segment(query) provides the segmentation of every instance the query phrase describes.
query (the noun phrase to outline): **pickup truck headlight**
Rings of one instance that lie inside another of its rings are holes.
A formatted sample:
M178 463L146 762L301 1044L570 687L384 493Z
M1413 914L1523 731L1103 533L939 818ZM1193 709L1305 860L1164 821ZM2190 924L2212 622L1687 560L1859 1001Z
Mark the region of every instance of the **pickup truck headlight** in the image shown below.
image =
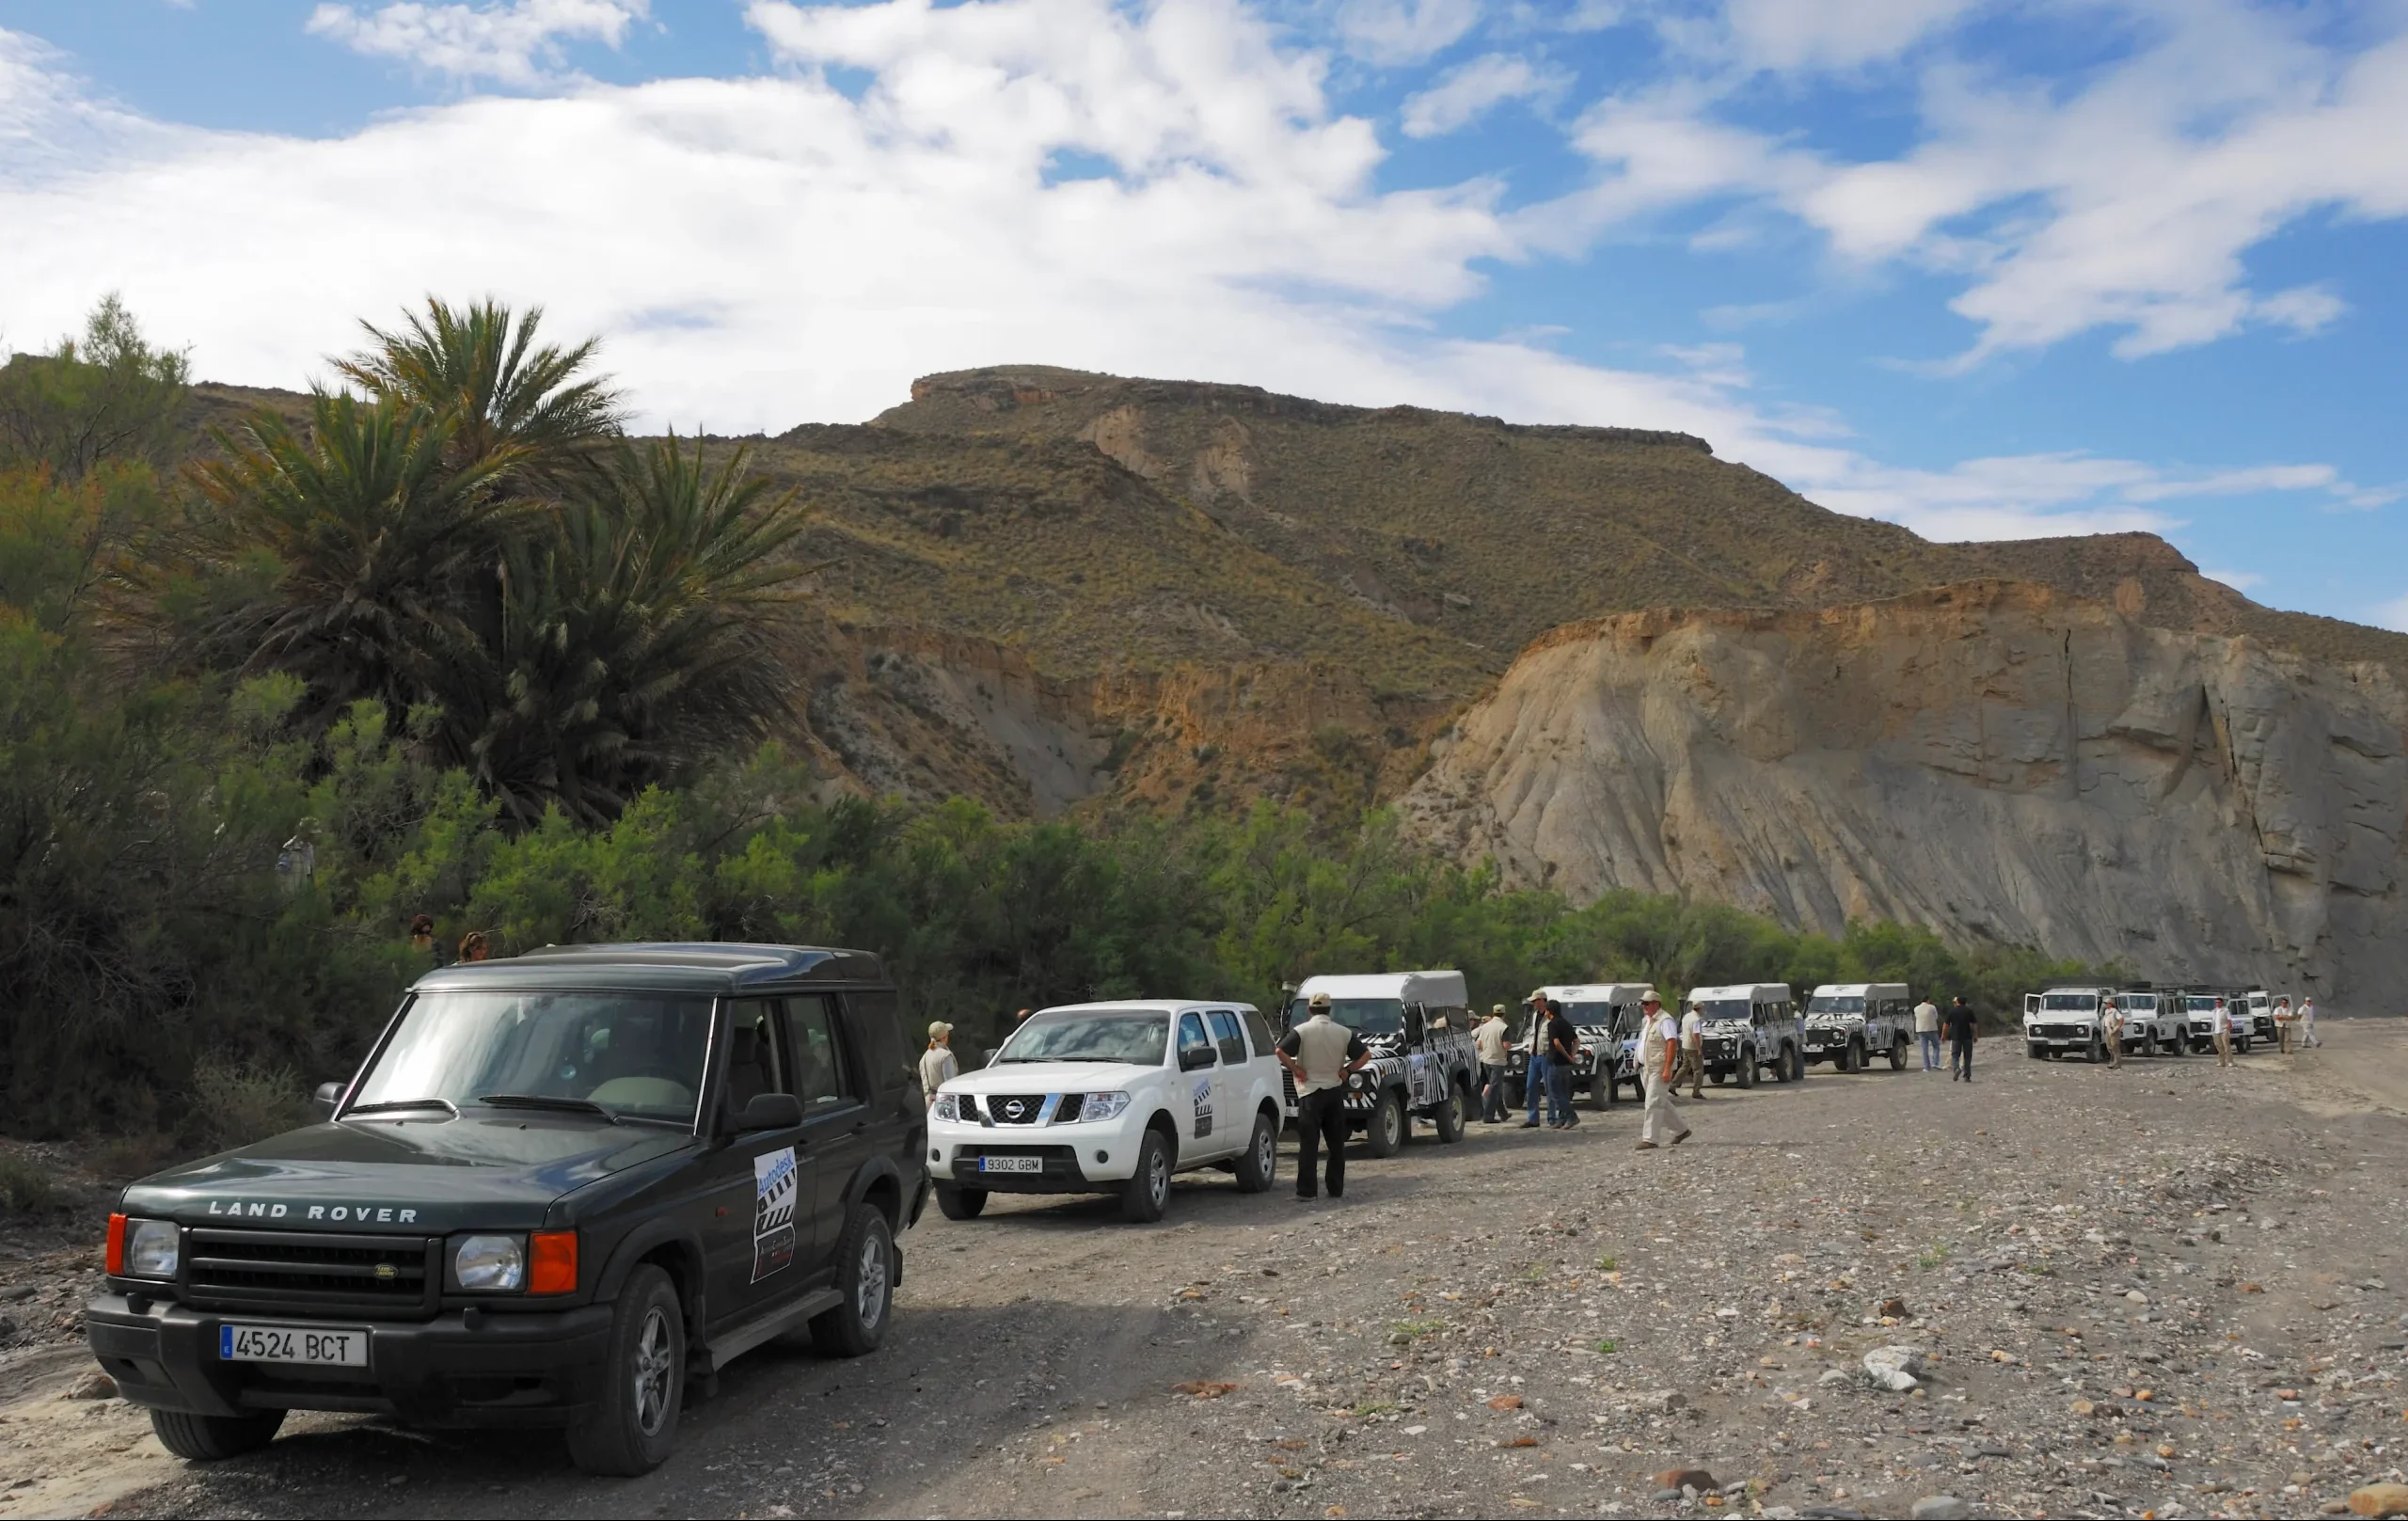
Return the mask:
M954 1123L959 1121L959 1104L958 1096L950 1093L940 1093L935 1100L930 1111L930 1118Z
M180 1230L173 1222L135 1218L127 1224L122 1270L126 1275L170 1280L177 1275L180 1259Z
M1105 1092L1085 1094L1079 1117L1080 1122L1093 1122L1109 1120L1119 1117L1129 1106L1132 1097L1126 1092Z
M462 1290L471 1291L516 1291L526 1287L526 1252L522 1238L513 1235L473 1235L460 1238L453 1250L454 1279Z

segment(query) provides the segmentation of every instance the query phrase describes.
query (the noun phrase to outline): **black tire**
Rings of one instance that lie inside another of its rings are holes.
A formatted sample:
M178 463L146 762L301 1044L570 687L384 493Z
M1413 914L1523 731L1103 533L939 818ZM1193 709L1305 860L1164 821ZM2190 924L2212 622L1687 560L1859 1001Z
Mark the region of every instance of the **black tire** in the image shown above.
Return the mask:
M1802 1074L1803 1065L1790 1047L1783 1045L1776 1051L1771 1069L1774 1081L1781 1084L1787 1084Z
M896 1260L891 1228L882 1211L868 1202L854 1204L837 1245L837 1278L832 1286L845 1297L838 1306L810 1320L813 1341L820 1351L838 1356L856 1357L877 1350L890 1323Z
M2105 1048L2103 1038L2095 1032L2093 1038L2089 1045L2087 1055L2087 1060L2090 1065L2102 1065L2106 1059Z
M934 1191L941 1213L949 1220L965 1221L978 1218L988 1202L990 1193L985 1189L961 1187L948 1184L937 1184Z
M1591 1084L1592 1105L1600 1110L1612 1108L1616 1101L1615 1089L1617 1085L1611 1075L1601 1069L1592 1077Z
M1735 1070L1735 1082L1741 1089L1751 1089L1755 1085L1757 1078L1757 1065L1756 1053L1752 1047L1745 1047L1740 1051Z
M655 1263L636 1266L624 1284L615 1304L599 1391L594 1405L566 1432L569 1453L577 1468L591 1474L631 1477L650 1472L668 1458L673 1448L686 1381L685 1312L669 1275Z
M1173 1158L1169 1142L1160 1129L1149 1129L1141 1143L1134 1172L1121 1187L1120 1198L1123 1220L1132 1223L1142 1224L1159 1221L1166 1209Z
M1276 1176L1278 1123L1270 1113L1258 1113L1253 1133L1246 1149L1236 1161L1235 1174L1240 1191L1246 1193L1261 1193L1272 1187Z
M229 1417L219 1417L157 1409L150 1411L153 1430L162 1445L178 1457L197 1462L215 1462L238 1456L264 1448L274 1439L287 1414L277 1409Z
M1861 1042L1851 1040L1846 1050L1844 1070L1852 1074L1864 1072L1868 1066L1868 1057Z
M1905 1069L1907 1059L1907 1043L1902 1037L1893 1037L1888 1054L1889 1063L1892 1070L1897 1071Z
M1510 1111L1521 1109L1527 1101L1527 1085L1524 1080L1510 1077L1504 1080L1505 1106Z
M1370 1154L1377 1158L1392 1157L1402 1149L1408 1131L1408 1117L1401 1089L1389 1088L1383 1092L1365 1126L1365 1135Z
M2046 1054L2045 1049L2037 1043L2027 1043L2027 1055L2029 1059L2037 1060L2044 1059Z
M1711 1073L1711 1082L1718 1086L1724 1085L1729 1079L1730 1073L1726 1070L1719 1069ZM1639 1096L1644 1098L1643 1080L1639 1085Z
M1467 1098L1461 1086L1450 1083L1446 1099L1434 1111L1433 1117L1437 1136L1441 1144L1453 1144L1461 1141L1465 1133Z

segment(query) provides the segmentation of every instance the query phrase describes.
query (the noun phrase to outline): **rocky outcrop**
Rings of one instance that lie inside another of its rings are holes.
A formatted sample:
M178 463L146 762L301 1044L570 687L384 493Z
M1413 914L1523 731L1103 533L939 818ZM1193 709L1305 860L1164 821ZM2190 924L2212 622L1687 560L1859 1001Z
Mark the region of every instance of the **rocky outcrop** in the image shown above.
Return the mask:
M2148 627L2115 608L2028 583L1988 581L1813 611L1653 611L1593 619L1544 635L1443 738L1404 804L1418 832L1468 858L1493 854L1518 883L1547 883L1579 899L1612 886L1700 894L1830 932L1859 919L1921 923L1959 943L1987 940L2040 946L2161 979L2263 980L2386 1011L2408 969L2401 882L2408 821L2408 690L2387 664L2321 662L2241 637Z

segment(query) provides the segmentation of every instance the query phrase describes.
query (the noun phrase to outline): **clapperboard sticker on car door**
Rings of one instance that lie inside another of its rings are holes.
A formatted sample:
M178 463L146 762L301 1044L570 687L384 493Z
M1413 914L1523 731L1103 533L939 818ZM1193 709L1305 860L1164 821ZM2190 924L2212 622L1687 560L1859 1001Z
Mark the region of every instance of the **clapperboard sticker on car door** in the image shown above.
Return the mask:
M753 1158L755 1181L754 1241L752 1281L756 1282L793 1264L796 1243L795 1222L799 1179L794 1149L789 1146Z
M1192 1092L1192 1101L1195 1133L1199 1140L1212 1135L1214 1120L1211 1080L1207 1078L1196 1080Z

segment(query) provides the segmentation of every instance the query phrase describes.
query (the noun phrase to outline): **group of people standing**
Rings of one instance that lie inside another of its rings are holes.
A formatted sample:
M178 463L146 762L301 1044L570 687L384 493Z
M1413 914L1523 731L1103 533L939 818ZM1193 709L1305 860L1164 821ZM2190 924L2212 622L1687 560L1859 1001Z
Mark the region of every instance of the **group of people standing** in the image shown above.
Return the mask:
M1924 1071L1940 1070L1942 1038L1948 1044L1948 1068L1952 1081L1972 1082L1973 1055L1978 1022L1977 1015L1962 995L1956 995L1943 1013L1926 995L1912 1010Z
M1703 1073L1702 1022L1693 1006L1677 1023L1652 993L1643 1000L1639 1064L1645 1103L1640 1149L1687 1140L1691 1130L1678 1118L1671 1095L1683 1079L1691 1082L1693 1097L1703 1097ZM1528 1001L1532 1017L1517 1046L1525 1060L1526 1116L1521 1128L1539 1128L1543 1100L1547 1128L1569 1130L1581 1123L1572 1101L1572 1082L1582 1056L1577 1029L1564 1014L1560 1002L1543 992L1533 992ZM1510 1123L1507 1083L1516 1043L1509 1031L1506 1005L1497 1004L1473 1032L1481 1072L1481 1123ZM1611 1064L1618 1054L1609 1051L1599 1058Z

